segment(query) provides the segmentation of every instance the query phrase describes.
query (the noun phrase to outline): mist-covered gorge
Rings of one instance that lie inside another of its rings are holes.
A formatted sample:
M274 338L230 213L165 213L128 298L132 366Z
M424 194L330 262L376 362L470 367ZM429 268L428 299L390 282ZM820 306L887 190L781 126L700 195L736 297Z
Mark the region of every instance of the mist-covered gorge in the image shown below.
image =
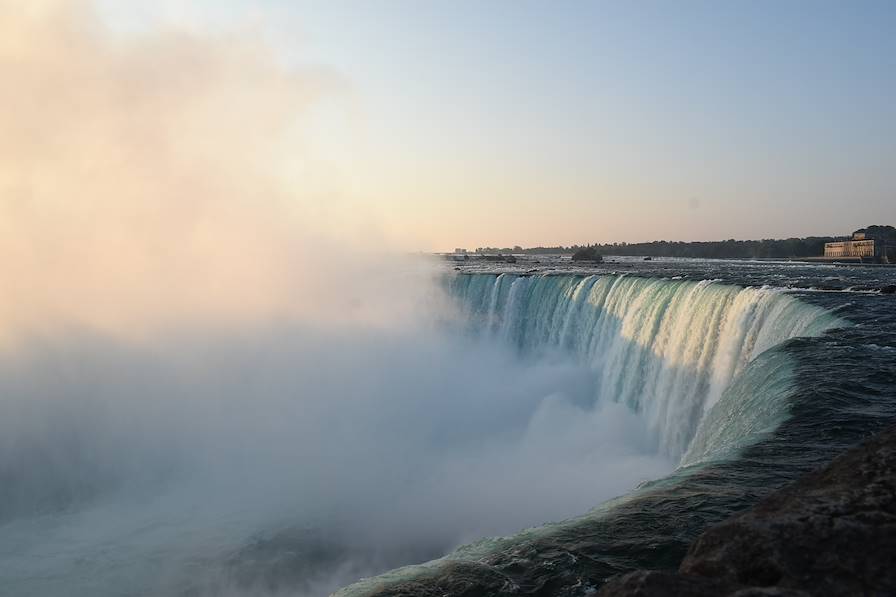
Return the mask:
M444 277L445 297L407 315L402 326L303 324L259 326L236 331L189 329L145 343L80 331L27 343L3 364L2 525L3 584L21 595L322 594L389 569L451 554L493 553L489 538L584 514L603 501L673 472L681 463L725 456L782 420L792 381L790 356L772 349L792 336L817 334L840 320L776 290L629 276L483 276ZM425 279L398 276L388 291L407 296L404 284ZM346 280L345 290L365 294Z

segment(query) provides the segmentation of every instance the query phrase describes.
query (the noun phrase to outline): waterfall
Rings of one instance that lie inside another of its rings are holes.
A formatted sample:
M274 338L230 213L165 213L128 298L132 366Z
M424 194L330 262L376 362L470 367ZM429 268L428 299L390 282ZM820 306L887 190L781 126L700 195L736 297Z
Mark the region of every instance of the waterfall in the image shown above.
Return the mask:
M620 401L646 418L659 451L688 463L737 444L786 410L786 398L792 371L787 355L780 353L759 356L793 337L816 335L843 322L823 309L803 302L779 290L766 287L740 287L707 280L698 282L617 275L587 276L525 276L503 275L456 275L448 281L449 292L458 299L472 333L499 339L526 353L562 349L589 366L595 373L594 401ZM744 404L764 399L766 408L743 409Z

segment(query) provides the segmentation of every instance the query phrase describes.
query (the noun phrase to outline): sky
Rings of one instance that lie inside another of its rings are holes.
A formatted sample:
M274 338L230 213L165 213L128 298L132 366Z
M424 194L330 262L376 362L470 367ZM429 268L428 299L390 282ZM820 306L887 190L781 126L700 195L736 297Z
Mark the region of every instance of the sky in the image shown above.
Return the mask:
M308 130L317 160L301 174L327 181L318 201L350 206L377 228L377 235L409 250L449 250L455 247L537 245L656 240L707 240L844 234L868 224L896 224L896 35L896 4L889 2L474 2L229 0L155 3L100 0L102 20L123 36L138 36L153 28L261 36L284 69L316 69L339 82L337 90L315 106Z

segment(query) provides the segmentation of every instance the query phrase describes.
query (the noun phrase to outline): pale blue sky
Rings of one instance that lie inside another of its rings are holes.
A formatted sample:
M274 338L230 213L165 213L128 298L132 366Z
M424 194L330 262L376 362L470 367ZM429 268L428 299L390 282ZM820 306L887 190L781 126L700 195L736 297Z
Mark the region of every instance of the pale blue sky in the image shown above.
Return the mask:
M507 244L545 244L624 240L749 238L844 233L870 223L896 223L896 2L586 2L234 1L172 3L149 9L107 0L104 11L120 28L139 28L159 19L201 29L260 24L285 64L329 67L347 82L362 125L328 139L336 147L358 142L365 151L352 153L350 190L377 208L395 231L414 230L407 238L421 248Z

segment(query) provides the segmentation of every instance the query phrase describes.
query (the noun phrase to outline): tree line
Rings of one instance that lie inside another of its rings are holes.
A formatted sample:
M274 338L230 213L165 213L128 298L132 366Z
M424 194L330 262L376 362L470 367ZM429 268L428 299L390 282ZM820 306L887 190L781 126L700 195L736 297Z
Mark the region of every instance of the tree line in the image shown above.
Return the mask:
M779 239L746 240L698 241L691 242L662 240L642 243L610 243L598 244L523 248L519 246L501 248L489 247L476 248L476 254L572 254L583 249L592 248L601 256L632 256L710 258L781 258L823 256L825 243L846 240L850 237L840 237L814 237Z

